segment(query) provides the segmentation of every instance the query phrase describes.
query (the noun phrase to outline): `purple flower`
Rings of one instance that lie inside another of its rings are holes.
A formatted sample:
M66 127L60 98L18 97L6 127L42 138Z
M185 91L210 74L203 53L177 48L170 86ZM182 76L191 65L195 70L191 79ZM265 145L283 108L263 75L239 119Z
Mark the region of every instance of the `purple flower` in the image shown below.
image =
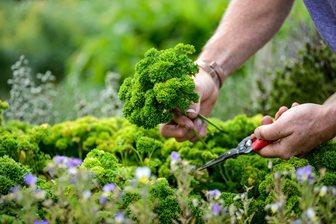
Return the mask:
M173 161L177 161L181 160L181 158L178 152L174 151L171 153L171 160Z
M82 160L78 158L71 158L64 156L55 156L53 160L57 165L66 166L68 168L74 168L80 166L82 164Z
M123 223L124 221L124 217L123 213L119 212L115 215L115 223L120 224L118 223Z
M103 190L105 192L112 192L115 188L115 184L111 183L104 185Z
M58 155L54 157L53 160L57 165L63 165L67 162L68 158L69 157L63 156L58 156Z
M32 186L36 184L37 180L37 177L33 175L30 173L29 173L24 176L24 180L25 184L29 185L27 186Z
M219 215L222 209L221 205L219 203L215 203L211 206L211 210L214 216L215 214L215 216Z
M10 189L11 193L15 194L22 189L21 188L20 186L16 186L14 187L13 187Z
M309 165L308 166L302 167L297 169L296 171L296 175L297 179L299 182L303 182L308 181L310 183L312 183L314 179L313 174L313 167Z
M35 219L34 224L48 224L50 223L46 220L36 220Z
M212 190L208 191L208 195L210 199L217 199L215 200L219 199L219 198L221 194L221 192L217 189Z
M101 195L99 199L99 203L102 205L105 205L107 203L108 199L106 195Z
M82 164L82 160L77 158L69 158L66 163L66 165L68 168L72 168L80 166Z

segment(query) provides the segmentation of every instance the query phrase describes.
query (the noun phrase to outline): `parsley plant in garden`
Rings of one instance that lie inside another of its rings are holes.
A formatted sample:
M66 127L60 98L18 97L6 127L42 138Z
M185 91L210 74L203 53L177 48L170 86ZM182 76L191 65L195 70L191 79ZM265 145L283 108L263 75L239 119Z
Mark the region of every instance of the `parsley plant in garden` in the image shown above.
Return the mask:
M172 120L173 116L173 111L177 109L183 112L189 107L191 103L198 101L199 97L195 91L195 85L192 77L198 71L198 67L194 64L193 60L188 57L195 52L194 46L183 44L179 44L172 48L160 51L153 48L146 52L144 58L137 63L134 76L126 79L120 88L119 93L119 98L125 102L123 112L126 118L131 122L139 126L146 128L152 128L161 123L166 123Z

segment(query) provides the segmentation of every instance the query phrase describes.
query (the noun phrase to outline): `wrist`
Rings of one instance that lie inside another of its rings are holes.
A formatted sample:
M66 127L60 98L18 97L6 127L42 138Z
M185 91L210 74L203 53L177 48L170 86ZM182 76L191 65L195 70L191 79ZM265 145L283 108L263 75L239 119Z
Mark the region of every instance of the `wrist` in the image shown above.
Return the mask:
M208 95L209 93L210 92L214 92L218 93L220 89L219 84L214 78L212 78L210 74L202 69L203 68L199 67L199 72L195 75L194 80L197 86L202 89L203 92L207 92Z
M212 62L205 61L201 59L198 59L195 63L198 65L201 70L210 75L213 80L218 88L219 90L222 85L224 81L227 77L227 74L225 74L224 70L218 65L216 61L210 61Z

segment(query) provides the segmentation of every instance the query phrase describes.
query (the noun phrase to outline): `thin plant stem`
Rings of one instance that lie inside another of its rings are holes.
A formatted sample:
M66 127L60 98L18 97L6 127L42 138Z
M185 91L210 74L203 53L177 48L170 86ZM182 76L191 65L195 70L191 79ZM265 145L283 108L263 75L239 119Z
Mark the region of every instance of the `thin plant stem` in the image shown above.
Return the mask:
M202 144L207 148L205 149L209 149L209 147L204 140L194 128L193 130L195 135L197 136L198 140L202 142Z
M214 124L214 123L204 116L200 114L197 116L202 120L206 122L214 127L219 131L224 133L228 133L222 129L218 126Z

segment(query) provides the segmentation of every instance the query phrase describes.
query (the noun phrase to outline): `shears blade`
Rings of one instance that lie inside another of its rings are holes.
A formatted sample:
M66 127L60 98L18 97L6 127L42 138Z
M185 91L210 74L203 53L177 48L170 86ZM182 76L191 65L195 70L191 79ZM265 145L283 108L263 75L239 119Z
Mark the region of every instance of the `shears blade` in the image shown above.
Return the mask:
M232 158L238 155L239 155L237 148L234 148L222 154L216 158L210 161L203 165L199 168L197 169L199 170L203 170L207 168L217 164L229 158Z
M232 158L237 156L241 154L247 154L253 151L252 148L253 141L252 140L250 136L246 137L239 143L237 147L230 150L226 152L214 159L208 162L199 168L198 169L198 170L202 170L214 165L215 165L229 158Z

